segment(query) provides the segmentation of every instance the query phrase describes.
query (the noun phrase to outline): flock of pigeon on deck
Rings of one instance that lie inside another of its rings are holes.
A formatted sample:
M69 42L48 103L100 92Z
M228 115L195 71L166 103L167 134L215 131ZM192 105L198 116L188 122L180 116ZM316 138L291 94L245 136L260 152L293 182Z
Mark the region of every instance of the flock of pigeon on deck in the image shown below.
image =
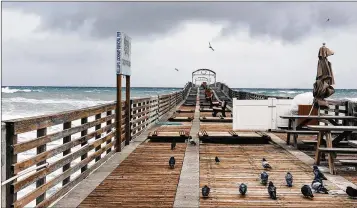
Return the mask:
M324 187L323 180L327 180L323 173L322 173L315 164L313 167L314 178L311 184L311 188L309 185L303 185L301 188L301 192L304 197L312 199L314 197L312 189L317 193L328 194L328 190ZM263 171L260 176L260 183L265 186L268 185L267 191L271 199L276 200L277 198L277 193L275 185L270 180L268 184L269 175L266 171ZM293 177L291 173L287 171L286 177L285 175L286 184L289 188L293 186ZM353 198L357 197L357 190L349 186L346 190L346 192L349 196ZM248 189L247 185L242 182L239 186L239 192L241 195L245 195ZM202 196L205 198L209 197L210 190L211 188L206 185L202 188ZM262 165L265 170L269 170L273 168L271 166L268 162L264 157L262 160ZM169 165L172 170L175 165L175 159L172 155L169 160ZM171 144L171 150L174 150L176 146L176 142L174 139ZM188 141L193 145L197 144L189 137ZM219 158L216 155L215 160L216 164L219 164L220 162Z

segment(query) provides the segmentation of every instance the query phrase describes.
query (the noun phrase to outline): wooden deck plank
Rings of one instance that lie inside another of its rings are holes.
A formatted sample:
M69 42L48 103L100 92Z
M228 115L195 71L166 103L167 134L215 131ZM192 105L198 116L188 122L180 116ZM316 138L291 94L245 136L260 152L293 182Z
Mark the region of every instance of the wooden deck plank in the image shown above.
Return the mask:
M357 201L349 199L347 197L328 194L315 194L314 200L309 200L302 197L300 190L301 186L305 184L311 184L313 177L312 169L308 166L286 151L281 148L274 145L232 145L202 144L200 147L200 188L207 184L211 189L211 193L208 199L200 198L200 207L315 207L322 204L326 207L353 207L357 206ZM272 166L272 170L268 171L269 176L269 180L273 181L277 189L278 201L270 200L268 196L266 186L261 185L259 181L259 174L264 170L261 166L261 162L262 157L266 158ZM286 186L284 177L287 171L292 172L294 179L294 184L292 188ZM245 197L239 195L238 187L241 182L247 183L248 191ZM340 189L327 180L326 186L329 190L336 191ZM217 155L221 160L220 164L215 164L214 159Z
M78 206L81 207L116 207L120 206L137 207L172 207L181 170L186 144L182 143L178 143L174 151L170 150L170 143L143 143L125 160ZM170 169L168 165L168 161L171 156L175 156L176 162L175 169Z

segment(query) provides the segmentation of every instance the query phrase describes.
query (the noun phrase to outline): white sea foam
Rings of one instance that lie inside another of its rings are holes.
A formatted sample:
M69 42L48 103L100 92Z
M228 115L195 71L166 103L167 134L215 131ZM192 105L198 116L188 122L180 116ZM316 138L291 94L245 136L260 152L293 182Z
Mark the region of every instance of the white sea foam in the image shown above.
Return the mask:
M11 89L8 87L4 87L6 88L2 88L2 93L9 93L24 92L42 92L42 90L38 90L24 89Z
M99 104L103 104L113 102L113 101L93 100L84 100L64 99L57 99L59 100L53 99L30 99L22 97L12 97L14 98L9 98L3 99L3 102L16 103L24 103L43 104L66 104L77 105L75 104L81 105L85 105L89 106Z

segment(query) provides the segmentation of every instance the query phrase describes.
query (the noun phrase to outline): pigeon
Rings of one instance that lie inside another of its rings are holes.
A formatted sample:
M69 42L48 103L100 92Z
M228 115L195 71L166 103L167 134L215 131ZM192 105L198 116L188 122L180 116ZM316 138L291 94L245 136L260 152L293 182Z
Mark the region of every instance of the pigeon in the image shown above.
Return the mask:
M202 196L204 197L208 197L209 193L210 193L210 189L206 184L202 189Z
M313 180L311 185L312 189L314 189L316 193L321 193L328 194L328 190L323 186L322 181L318 179L315 179Z
M262 161L262 165L264 169L271 169L272 168L268 162L267 162L265 158L263 158Z
M277 199L276 194L276 188L273 183L274 182L270 181L267 190L268 188L268 192L271 199L275 200Z
M303 197L312 198L314 197L311 189L310 186L306 185L303 185L301 189L301 193L305 196Z
M176 71L180 71L176 68L175 69Z
M190 144L195 146L196 144L196 143L193 139L192 141L191 139Z
M315 180L317 178L321 178L323 180L327 180L327 179L324 175L318 168L315 164L313 167L313 171L315 176Z
M215 159L216 164L220 162L219 158L216 156Z
M353 198L357 197L357 189L351 188L353 187L348 186L346 189L346 193L349 194L347 195Z
M261 184L266 185L268 183L268 179L269 175L264 171L265 172L262 172L260 177L261 181Z
M292 187L293 181L293 177L291 173L289 172L288 171L285 177L286 182L288 187Z
M247 191L247 185L243 183L241 185L240 183L239 190L239 191L241 195L245 195Z
M172 156L169 160L169 165L171 169L173 169L175 165L175 158Z
M174 138L171 144L171 150L175 149L176 145L176 142Z
M213 52L214 50L211 45L209 41L209 47Z

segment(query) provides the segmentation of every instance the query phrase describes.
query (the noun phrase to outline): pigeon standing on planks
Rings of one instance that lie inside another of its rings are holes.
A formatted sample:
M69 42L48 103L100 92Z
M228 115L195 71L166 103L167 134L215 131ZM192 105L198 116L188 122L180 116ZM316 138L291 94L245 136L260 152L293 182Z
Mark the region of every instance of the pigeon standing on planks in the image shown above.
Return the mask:
M316 193L321 193L328 194L328 190L324 187L322 181L319 179L315 179L313 180L311 185L312 189L314 189Z
M211 45L209 41L209 48L213 51L214 51L213 47Z
M291 173L289 172L288 171L285 177L286 182L288 187L292 187L293 181L293 177Z
M219 164L220 162L219 158L216 156L215 159L216 164Z
M270 181L268 187L268 192L271 199L275 200L277 199L276 194L276 188L273 183L274 182Z
M269 176L267 172L266 174L265 170L264 172L262 172L260 176L261 184L266 185L267 185Z
M357 196L357 189L351 188L353 187L348 186L346 189L346 192L349 197L356 198Z
M320 178L322 180L327 180L327 179L321 171L319 170L317 165L314 165L313 168L313 172L315 176L315 180L316 178Z
M169 160L169 165L171 169L173 169L175 165L175 158L172 156Z
M239 187L239 191L241 195L245 195L247 191L247 185L243 183L241 183Z
M204 197L208 197L210 192L210 188L206 185L202 188L202 196Z
M176 146L176 142L174 138L171 144L171 150L174 150Z
M263 158L262 161L262 165L264 169L271 169L272 168L268 162L267 162L265 158Z
M192 141L191 139L190 144L196 146L196 143L193 139Z
M301 193L305 196L303 197L312 198L314 197L311 189L310 186L306 185L303 185L301 189Z

